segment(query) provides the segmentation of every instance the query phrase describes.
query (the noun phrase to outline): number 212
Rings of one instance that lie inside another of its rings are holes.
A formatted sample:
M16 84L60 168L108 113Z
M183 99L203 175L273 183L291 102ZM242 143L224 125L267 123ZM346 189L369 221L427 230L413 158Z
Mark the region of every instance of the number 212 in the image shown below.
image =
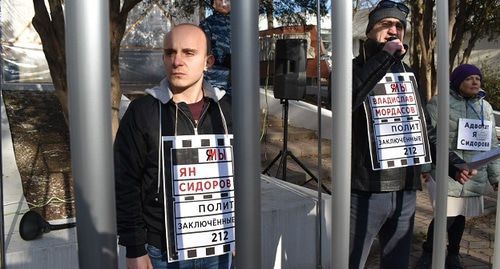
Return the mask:
M223 231L223 232L212 233L212 242L222 241L223 240L227 240L228 238L228 233L227 231Z

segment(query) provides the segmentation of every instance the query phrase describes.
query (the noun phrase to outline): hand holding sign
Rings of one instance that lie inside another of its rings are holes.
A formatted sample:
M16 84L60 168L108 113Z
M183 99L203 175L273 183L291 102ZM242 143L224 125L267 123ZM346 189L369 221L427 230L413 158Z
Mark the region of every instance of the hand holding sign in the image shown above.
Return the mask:
M456 173L455 180L463 185L464 184L477 174L477 170L476 169L466 170L468 169L463 169Z
M500 147L495 147L489 151L483 152L478 154L474 156L470 162L463 163L454 165L458 168L462 170L474 170L481 167L498 158L500 158Z

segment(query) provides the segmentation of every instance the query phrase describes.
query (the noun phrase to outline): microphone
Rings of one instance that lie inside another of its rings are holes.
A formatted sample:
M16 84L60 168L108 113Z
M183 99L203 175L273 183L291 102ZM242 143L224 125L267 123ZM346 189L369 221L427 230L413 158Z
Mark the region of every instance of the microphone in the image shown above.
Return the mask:
M401 50L397 50L396 53L395 51L393 56L399 58L401 55ZM387 40L387 42L399 39L395 36L390 36Z

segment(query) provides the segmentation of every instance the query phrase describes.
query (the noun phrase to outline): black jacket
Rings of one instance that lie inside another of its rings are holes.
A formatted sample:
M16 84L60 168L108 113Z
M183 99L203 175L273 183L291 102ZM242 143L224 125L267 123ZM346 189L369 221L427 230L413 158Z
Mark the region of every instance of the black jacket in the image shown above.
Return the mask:
M353 76L352 139L351 190L371 192L379 192L421 189L420 175L421 171L421 165L398 168L379 170L372 170L371 160L368 137L367 122L367 118L363 104L374 87L387 73L394 72L411 72L411 68L401 61L404 55L397 57L392 56L387 52L382 50L383 44L369 39L360 46L360 54L353 61ZM428 117L426 117L432 159L435 160L435 148L436 140L435 129L432 128ZM454 154L450 154L450 163L464 162ZM450 175L454 175L457 169L450 165ZM418 107L419 110L423 111L422 107ZM426 99L421 97L423 103Z
M230 97L223 92L212 88L209 84L204 84L206 102L200 119L196 125L187 104L183 103L176 104L172 101L168 84L165 79L158 87L147 90L148 95L139 98L131 102L120 124L114 145L115 183L117 216L117 227L120 244L126 247L128 258L138 257L146 254L145 243L150 244L161 249L166 249L163 201L163 188L158 177L159 139L159 107L161 103L162 136L185 135L194 135L196 130L198 134L226 134L225 124L229 134L232 134L231 108Z

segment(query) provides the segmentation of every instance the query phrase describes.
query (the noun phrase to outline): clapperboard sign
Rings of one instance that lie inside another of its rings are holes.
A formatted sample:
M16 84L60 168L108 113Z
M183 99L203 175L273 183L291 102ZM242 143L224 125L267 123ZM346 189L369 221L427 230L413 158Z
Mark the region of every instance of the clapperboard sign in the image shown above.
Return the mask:
M232 135L191 135L188 136L163 137L163 150L165 157L164 167L171 170L171 184L164 182L164 201L173 201L169 203L165 202L165 220L167 233L167 252L169 262L201 258L218 255L234 251L235 247L235 216L233 166ZM166 190L169 186L172 190Z
M367 122L372 168L377 170L417 165L431 162L430 152L424 113L419 107L422 107L420 97L417 91L417 84L413 73L388 73L385 77L381 79L374 88L368 98L364 103L364 107L367 115Z

